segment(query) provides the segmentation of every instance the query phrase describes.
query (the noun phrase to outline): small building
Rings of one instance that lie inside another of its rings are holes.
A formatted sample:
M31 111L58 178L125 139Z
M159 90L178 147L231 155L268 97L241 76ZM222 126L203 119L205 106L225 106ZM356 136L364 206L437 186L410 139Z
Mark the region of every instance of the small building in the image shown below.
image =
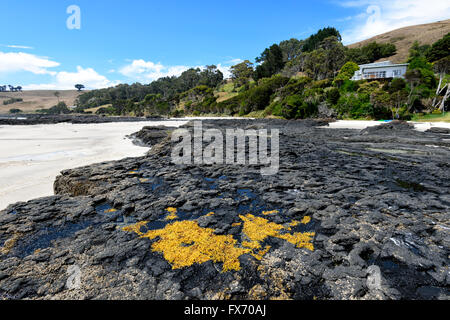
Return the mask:
M400 64L394 64L389 61L382 61L384 62L379 62L368 64L359 65L360 69L354 73L354 76L350 79L354 81L359 80L381 79L392 78L405 78L406 70L407 72L408 63Z

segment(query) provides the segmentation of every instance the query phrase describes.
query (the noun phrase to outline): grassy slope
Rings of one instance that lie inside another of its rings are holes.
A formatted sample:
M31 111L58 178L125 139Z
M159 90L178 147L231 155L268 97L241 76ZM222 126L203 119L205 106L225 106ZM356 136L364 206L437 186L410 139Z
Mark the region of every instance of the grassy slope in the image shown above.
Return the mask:
M53 94L57 91L60 92L59 100L65 102L69 106L73 106L77 96L86 91L81 92L81 93L76 90L30 90L32 91L14 92L0 92L0 113L8 113L10 109L20 109L25 112L33 112L39 109L46 108L50 108L58 103L58 98ZM19 102L12 104L7 105L3 105L3 101L11 98L22 98L24 102Z
M360 47L366 45L371 42L384 43L392 43L396 45L397 49L397 54L391 57L382 59L379 61L388 60L397 63L401 63L406 61L408 57L408 51L416 39L422 45L426 44L430 45L440 39L445 35L450 32L450 19L429 24L417 25L403 28L391 31L374 37L348 46L350 48Z
M417 116L417 115L412 118L412 121L425 122L450 122L450 112L446 112L445 114L428 114L420 116Z

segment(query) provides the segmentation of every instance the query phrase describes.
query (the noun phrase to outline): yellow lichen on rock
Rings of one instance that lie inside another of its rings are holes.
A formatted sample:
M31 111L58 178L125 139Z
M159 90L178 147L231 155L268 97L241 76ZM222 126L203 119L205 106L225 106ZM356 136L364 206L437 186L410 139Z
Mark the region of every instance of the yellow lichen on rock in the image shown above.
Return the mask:
M169 215L164 219L167 220L174 220L178 218L177 211L177 209L172 207L170 207L165 210L169 212Z
M5 241L3 247L0 247L0 253L1 255L5 255L9 253L12 249L18 240L20 239L21 235L20 233L15 233L11 238Z
M132 225L127 226L122 228L123 231L129 232L133 232L141 236L145 234L139 230L144 226L145 226L150 222L146 221L142 221Z
M240 217L243 223L234 223L233 226L243 225L242 233L247 237L239 245L232 235L216 235L213 229L200 227L196 221L187 220L174 222L167 225L162 229L141 232L141 227L148 225L147 220L122 228L123 231L134 232L142 238L146 238L157 241L152 244L152 251L162 253L165 259L171 264L173 269L177 269L203 263L210 261L223 263L223 272L234 270L238 271L241 267L239 257L244 254L251 254L255 259L260 260L268 253L271 247L267 245L262 249L262 243L269 237L274 237L285 240L300 248L305 248L314 251L313 242L314 232L298 233L289 233L291 227L270 222L266 219L249 214ZM166 220L177 219L177 208L166 208L169 215ZM299 225L299 221L293 221L288 225L293 226ZM214 215L211 211L207 216Z
M280 213L279 212L278 210L273 210L271 211L263 211L262 214L264 215L268 215Z
M289 224L291 227L295 227L299 225L301 223L295 220L294 220Z
M242 246L247 248L252 249L252 250L261 248L261 244L257 241L243 241L242 244Z
M285 240L293 244L298 248L305 248L311 250L309 251L314 251L314 247L312 242L315 235L315 233L313 232L304 232L306 233L302 233L286 234L278 235L277 237Z
M291 234L287 233L282 233L282 231L289 231L289 228L285 228L284 226L271 222L263 218L258 217L248 214L249 215L239 217L244 221L243 233L250 239L250 242L260 242L264 241L268 237L274 237L278 238L283 239L293 244L299 248L305 248L313 251L314 249L312 241L315 234L314 232L298 233Z
M112 209L105 210L104 213L112 213L117 212L117 209L111 208Z
M307 224L311 221L311 217L309 216L304 216L302 220L301 221L302 224Z
M264 250L259 250L259 251L255 253L252 253L250 254L258 260L261 260L269 251L271 248L271 246L267 245Z
M161 252L166 260L171 264L173 269L177 269L190 266L196 263L200 264L208 261L223 262L223 272L234 270L240 270L240 263L238 258L242 255L251 251L236 246L237 241L230 235L215 235L213 229L199 227L196 221L180 221L168 225L163 229L149 231L145 234L140 234L142 238L154 239L159 237L159 240L152 245L153 252Z
M267 237L271 236L272 237L276 237L279 233L279 231L283 229L283 226L270 222L264 218L256 217L251 214L244 216L239 216L244 222L243 232L251 241L255 241L260 242L264 241Z
M215 214L214 212L210 212L205 216L208 217L209 217Z

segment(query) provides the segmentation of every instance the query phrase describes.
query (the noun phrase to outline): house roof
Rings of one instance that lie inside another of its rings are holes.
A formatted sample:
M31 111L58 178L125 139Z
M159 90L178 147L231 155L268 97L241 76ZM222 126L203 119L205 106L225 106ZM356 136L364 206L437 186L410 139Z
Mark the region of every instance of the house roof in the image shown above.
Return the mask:
M408 63L398 64L393 64L392 62L388 61L382 61L384 62L380 62L368 64L359 65L359 66L361 70L366 69L384 68L389 67L393 67L406 66L410 65Z

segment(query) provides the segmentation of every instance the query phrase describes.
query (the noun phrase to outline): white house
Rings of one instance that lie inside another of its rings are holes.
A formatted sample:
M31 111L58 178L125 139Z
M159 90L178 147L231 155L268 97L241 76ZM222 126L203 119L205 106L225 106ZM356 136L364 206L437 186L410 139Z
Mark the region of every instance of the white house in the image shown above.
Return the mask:
M350 79L355 81L357 80L372 79L395 78L404 78L406 73L408 64L407 63L401 64L394 64L389 61L384 61L382 62L378 62L369 64L359 65L360 69L354 73L354 76Z

